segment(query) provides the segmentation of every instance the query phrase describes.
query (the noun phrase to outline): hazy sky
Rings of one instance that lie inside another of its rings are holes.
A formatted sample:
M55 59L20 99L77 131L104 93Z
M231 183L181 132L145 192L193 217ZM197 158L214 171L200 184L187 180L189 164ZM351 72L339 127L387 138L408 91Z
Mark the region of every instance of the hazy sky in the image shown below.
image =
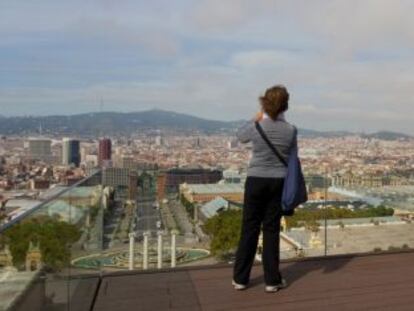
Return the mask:
M268 86L281 83L286 85L291 93L291 108L287 117L301 127L319 129L339 129L372 131L382 129L414 133L414 17L414 0L198 0L141 0L130 1L124 0L0 0L0 115L24 115L69 114L94 111L99 111L102 97L104 110L121 111L134 111L155 108L186 112L202 117L225 120L249 118L258 107L257 98Z

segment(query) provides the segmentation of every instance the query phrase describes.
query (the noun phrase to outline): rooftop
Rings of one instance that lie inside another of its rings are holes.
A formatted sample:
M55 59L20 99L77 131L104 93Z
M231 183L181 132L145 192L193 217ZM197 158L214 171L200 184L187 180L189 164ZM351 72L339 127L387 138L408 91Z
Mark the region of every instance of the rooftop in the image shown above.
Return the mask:
M394 216L382 216L380 217L373 217L351 218L346 218L328 219L326 220L328 226L333 226L337 225L341 223L345 225L367 225L372 224L377 221L380 223L385 224L402 224L406 223L400 218L402 217ZM318 220L318 223L322 224L326 221L325 220Z
M250 289L238 293L231 287L232 270L231 266L217 266L202 268L180 269L172 271L140 273L120 273L104 276L98 291L93 310L103 311L108 310L126 311L133 310L288 310L353 310L412 310L414 303L414 270L412 264L414 260L414 251L374 255L352 255L307 259L282 263L281 268L282 273L290 284L288 288L274 294L264 294L262 269L259 265L253 268Z
M57 195L60 193L62 193L61 197L76 197L78 198L83 197L85 198L90 197L97 188L96 186L91 186L73 187L71 188L67 186L61 186L59 185L49 189L41 194L40 197L42 199L47 199ZM65 191L65 190L71 190L66 192Z
M228 201L224 199L221 197L216 197L215 199L203 205L200 210L205 216L209 218L212 217L217 214L217 213L220 209L225 208L228 206Z
M185 188L189 189L190 192L198 194L230 193L240 193L244 192L244 185L242 184L187 184L186 183Z

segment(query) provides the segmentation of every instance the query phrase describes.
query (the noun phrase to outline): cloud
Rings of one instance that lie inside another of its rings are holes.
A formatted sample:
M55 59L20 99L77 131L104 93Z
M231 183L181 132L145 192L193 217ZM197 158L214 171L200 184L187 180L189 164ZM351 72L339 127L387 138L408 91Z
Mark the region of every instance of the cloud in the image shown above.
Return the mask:
M180 48L179 43L173 35L162 29L148 29L148 27L143 25L140 27L134 27L117 19L111 18L87 18L83 17L76 20L70 25L66 27L66 31L71 34L74 33L85 40L103 40L115 45L135 47L139 47L151 53L155 53L160 56L167 56L171 57L176 56Z
M201 0L203 1L198 1L191 12L192 16L192 20L200 30L210 32L222 32L238 30L245 27L253 24L264 15L268 18L270 12L273 17L282 17L284 7L289 6L288 1L272 0L263 0L254 2L247 0L229 0L225 1L215 0Z
M44 1L39 3L31 1L6 1L0 5L0 33L4 37L0 45L36 44L44 38L49 38L75 40L80 47L88 40L99 46L100 42L105 42L112 45L133 48L140 48L157 56L175 56L180 48L176 35L161 20L167 21L168 12L161 9L156 12L146 7L144 2L128 1L118 2L116 6L113 0L97 1L85 1L75 0L67 2L55 1Z
M290 45L295 44L296 38L300 38L301 42L313 45L316 41L325 57L334 59L343 58L352 59L355 53L368 49L375 50L386 50L391 51L396 48L414 48L414 21L411 17L411 13L414 9L414 2L409 0L399 0L395 1L383 0L334 0L330 1L320 0L311 1L299 0L286 1L280 0L251 1L239 0L220 1L216 0L204 0L198 2L193 11L193 22L201 34L205 33L220 36L226 34L229 38L234 37L238 39L241 33L249 42L253 42L259 37L263 43L278 45Z
M389 43L402 42L413 37L413 30L414 22L410 16L414 6L413 1L364 0L366 1L351 0L347 1L335 0L327 2L319 0L306 5L305 10L300 10L301 20L310 32L316 32L323 35L332 40L339 46L342 40L342 47L349 45L356 47L361 46L367 47L373 43L383 45ZM388 43L383 40L387 38ZM408 41L404 43L413 44Z
M297 54L296 56L294 52L289 51L271 50L257 50L253 51L238 52L231 56L230 64L237 67L254 68L282 66L287 64L291 64L298 60Z
M313 0L274 0L250 1L246 0L154 1L85 1L75 0L67 2L47 1L38 2L5 0L0 5L0 31L2 38L0 53L0 108L10 114L34 113L39 114L91 111L98 109L97 98L104 97L105 109L127 111L158 107L218 119L237 119L250 117L258 107L257 98L269 85L281 83L288 86L292 98L289 118L306 127L325 129L399 129L414 133L414 127L408 116L414 115L414 107L411 96L414 79L414 21L411 17L414 7L414 2L409 0Z

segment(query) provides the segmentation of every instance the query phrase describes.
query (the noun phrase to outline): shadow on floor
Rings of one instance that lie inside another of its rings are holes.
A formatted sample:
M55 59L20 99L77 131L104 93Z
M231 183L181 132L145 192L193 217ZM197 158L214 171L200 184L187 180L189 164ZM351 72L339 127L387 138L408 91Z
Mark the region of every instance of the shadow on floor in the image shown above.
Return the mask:
M308 274L315 271L322 271L322 273L332 273L343 268L345 266L351 261L353 260L353 257L345 257L347 258L324 259L320 260L298 261L290 263L281 264L281 268L280 271L283 277L285 278L289 285L304 277ZM260 276L255 277L250 280L251 287L253 287L264 284L264 278L262 273Z

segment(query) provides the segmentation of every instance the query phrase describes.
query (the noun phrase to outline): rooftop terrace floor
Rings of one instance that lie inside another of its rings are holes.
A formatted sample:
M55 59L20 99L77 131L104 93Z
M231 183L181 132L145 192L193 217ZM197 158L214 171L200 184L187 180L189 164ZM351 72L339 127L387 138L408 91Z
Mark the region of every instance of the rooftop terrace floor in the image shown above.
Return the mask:
M108 275L103 278L93 309L101 311L108 310L124 311L137 310L278 310L282 311L297 310L391 310L395 311L406 310L414 311L414 252L357 256L341 256L309 259L282 263L281 268L282 273L289 283L289 287L276 293L270 294L264 293L264 284L261 265L253 268L250 288L237 293L231 286L232 270L231 266L223 266L183 269L164 272Z

